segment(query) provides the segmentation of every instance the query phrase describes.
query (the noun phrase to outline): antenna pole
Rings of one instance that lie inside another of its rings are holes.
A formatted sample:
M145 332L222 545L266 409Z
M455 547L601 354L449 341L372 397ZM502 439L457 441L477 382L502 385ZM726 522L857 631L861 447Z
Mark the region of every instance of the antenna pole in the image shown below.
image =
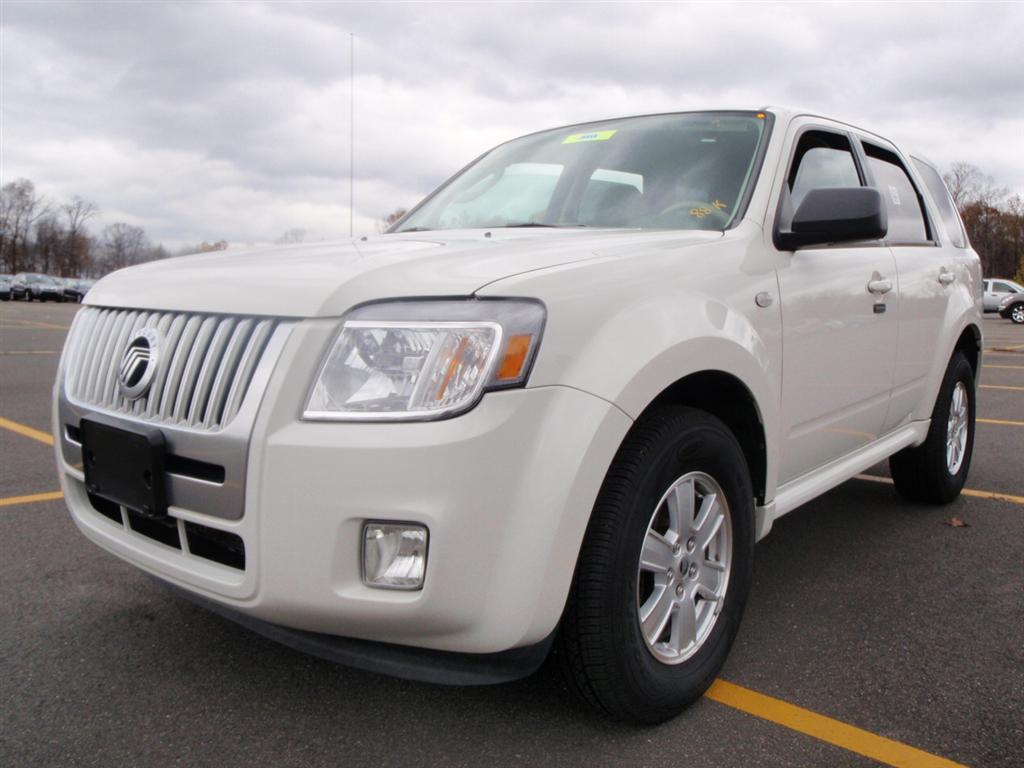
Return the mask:
M354 78L354 33L350 33L350 158L349 173L350 177L349 192L349 220L350 237L353 237L354 195L354 89L355 85Z

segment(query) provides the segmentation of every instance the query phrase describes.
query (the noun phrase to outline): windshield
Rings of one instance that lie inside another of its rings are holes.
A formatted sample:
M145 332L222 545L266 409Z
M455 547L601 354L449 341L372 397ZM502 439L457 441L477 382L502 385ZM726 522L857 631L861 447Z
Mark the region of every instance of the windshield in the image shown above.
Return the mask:
M740 210L767 123L763 113L686 113L629 118L552 130L514 140L492 150L427 199L391 231L398 232L440 229L530 226L668 228L721 230L729 226Z

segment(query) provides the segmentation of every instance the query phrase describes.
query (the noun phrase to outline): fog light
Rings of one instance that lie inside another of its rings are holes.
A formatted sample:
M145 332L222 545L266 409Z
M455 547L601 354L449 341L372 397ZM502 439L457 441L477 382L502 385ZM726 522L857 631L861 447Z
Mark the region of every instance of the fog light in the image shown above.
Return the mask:
M363 582L371 587L408 590L421 589L423 584L428 544L428 532L426 527L412 524L372 522L365 523L363 530Z

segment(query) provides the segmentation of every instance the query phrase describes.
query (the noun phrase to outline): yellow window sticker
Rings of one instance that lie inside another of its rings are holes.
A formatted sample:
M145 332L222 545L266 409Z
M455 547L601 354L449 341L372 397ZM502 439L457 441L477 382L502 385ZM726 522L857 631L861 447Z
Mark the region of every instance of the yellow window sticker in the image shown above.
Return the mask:
M601 131L595 131L573 134L565 138L562 143L569 144L597 141L608 141L616 132L616 130L605 130Z

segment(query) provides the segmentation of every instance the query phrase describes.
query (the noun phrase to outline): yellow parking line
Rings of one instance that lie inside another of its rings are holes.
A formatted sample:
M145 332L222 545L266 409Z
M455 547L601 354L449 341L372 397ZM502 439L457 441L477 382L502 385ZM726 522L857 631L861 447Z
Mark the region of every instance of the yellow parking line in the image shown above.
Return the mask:
M64 495L59 491L50 492L19 496L0 498L0 507L50 501L61 499Z
M1024 427L1024 422L1020 421L979 418L975 419L978 423L989 424Z
M882 763L901 768L964 768L960 764L786 702L719 679L712 684L705 696L709 699Z
M1024 370L1024 366L1006 365L1002 365L984 364L983 367L985 368L1000 369L1013 369Z
M1019 496L989 491L985 491L974 489L965 488L961 490L961 494L966 496L991 500L1004 501L1020 505L1024 505L1024 496ZM892 478L863 474L859 474L855 479L893 485Z
M980 385L980 388L989 389L1005 390L1020 391L1024 391L1024 387L1019 386L999 385Z
M54 442L53 438L50 434L16 422L0 417L0 427L24 436L52 446Z

